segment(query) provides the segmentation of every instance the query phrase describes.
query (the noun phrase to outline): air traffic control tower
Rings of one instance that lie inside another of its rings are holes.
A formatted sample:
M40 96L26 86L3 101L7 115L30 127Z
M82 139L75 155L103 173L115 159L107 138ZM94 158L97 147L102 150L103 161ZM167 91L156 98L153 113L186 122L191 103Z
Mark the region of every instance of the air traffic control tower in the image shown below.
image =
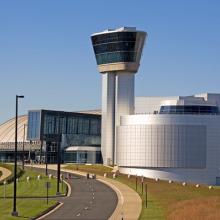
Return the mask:
M101 148L103 159L103 163L108 165L117 164L117 159L115 153L117 148L116 143L117 134L116 129L120 122L120 116L125 115L130 115L134 113L134 76L138 69L139 68L142 51L147 33L142 31L137 31L136 28L130 27L123 27L116 29L109 29L102 32L93 34L91 38L98 67L99 72L102 73L102 119L101 142Z

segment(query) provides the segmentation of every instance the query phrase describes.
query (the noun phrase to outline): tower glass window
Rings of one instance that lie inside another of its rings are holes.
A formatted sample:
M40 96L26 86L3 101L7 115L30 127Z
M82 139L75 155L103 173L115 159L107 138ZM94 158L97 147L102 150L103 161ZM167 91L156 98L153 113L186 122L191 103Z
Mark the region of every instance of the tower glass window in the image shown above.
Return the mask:
M98 65L103 64L111 63L124 62L135 62L136 60L135 41L136 43L136 32L119 32L115 33L110 33L92 36L92 40L95 56L96 54L96 60Z

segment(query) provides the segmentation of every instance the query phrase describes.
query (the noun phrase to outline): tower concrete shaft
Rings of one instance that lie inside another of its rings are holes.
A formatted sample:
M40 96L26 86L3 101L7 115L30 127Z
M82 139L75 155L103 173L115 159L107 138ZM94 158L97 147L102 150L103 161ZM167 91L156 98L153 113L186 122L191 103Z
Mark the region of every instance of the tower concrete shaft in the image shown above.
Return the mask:
M115 73L106 73L102 75L102 132L101 145L106 147L102 147L103 162L110 165L117 163L116 156L115 151L116 153L116 140L117 134L116 129L120 124L120 116L125 115L129 115L134 113L134 74L128 73L119 74Z
M106 146L101 148L102 155L103 159L103 163L109 165L114 163L114 151L115 141L114 143L115 137L115 78L116 78L114 73L106 73L102 75L102 112L101 133L101 146Z

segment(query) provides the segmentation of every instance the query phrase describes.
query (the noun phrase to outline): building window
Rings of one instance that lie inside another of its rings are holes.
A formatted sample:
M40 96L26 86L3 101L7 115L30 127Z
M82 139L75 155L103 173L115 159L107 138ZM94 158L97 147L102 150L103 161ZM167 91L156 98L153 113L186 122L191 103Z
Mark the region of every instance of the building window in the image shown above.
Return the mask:
M161 106L160 110L160 114L218 114L219 112L219 110L217 106Z
M40 139L40 123L41 125L40 118L40 111L30 111L28 114L28 132L27 136L28 140L35 140Z

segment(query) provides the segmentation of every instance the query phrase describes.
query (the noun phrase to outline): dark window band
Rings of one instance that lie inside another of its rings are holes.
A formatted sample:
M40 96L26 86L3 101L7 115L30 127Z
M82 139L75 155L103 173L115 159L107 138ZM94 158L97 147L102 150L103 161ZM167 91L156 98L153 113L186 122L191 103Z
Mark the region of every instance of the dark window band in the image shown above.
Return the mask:
M124 62L135 62L136 58L136 53L134 52L116 52L112 53L98 54L96 56L96 60L98 65L103 64L111 63Z
M109 52L124 51L134 51L135 49L135 42L116 42L112 43L102 44L94 46L94 50L95 54L105 53Z
M160 110L160 114L218 114L219 112L219 110L217 106L174 106L170 105L172 106L161 106Z
M136 41L136 32L112 32L114 33L109 33L97 35L91 37L93 46L99 44L114 42L121 41Z

